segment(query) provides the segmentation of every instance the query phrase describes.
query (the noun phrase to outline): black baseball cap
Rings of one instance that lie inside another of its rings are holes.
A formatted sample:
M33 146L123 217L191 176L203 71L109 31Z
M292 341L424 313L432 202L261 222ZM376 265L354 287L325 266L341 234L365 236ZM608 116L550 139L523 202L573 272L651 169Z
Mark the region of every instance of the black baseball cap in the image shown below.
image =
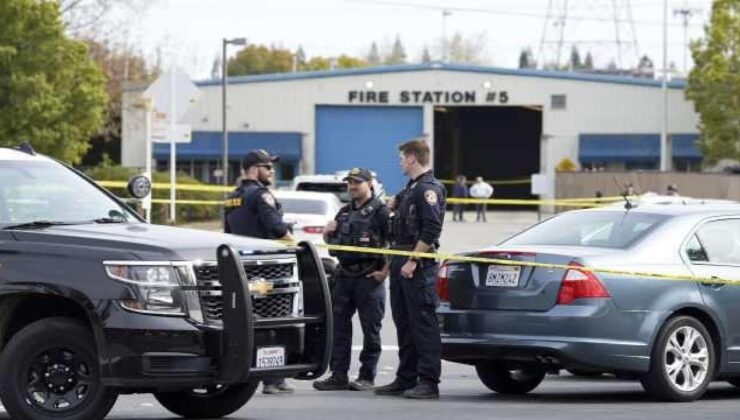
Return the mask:
M263 149L256 149L247 153L247 154L243 160L243 168L248 169L253 166L260 164L269 163L275 162L279 160L279 156L275 156L271 155Z
M346 181L350 179L361 182L372 182L373 176L370 170L363 168L353 168L343 180Z

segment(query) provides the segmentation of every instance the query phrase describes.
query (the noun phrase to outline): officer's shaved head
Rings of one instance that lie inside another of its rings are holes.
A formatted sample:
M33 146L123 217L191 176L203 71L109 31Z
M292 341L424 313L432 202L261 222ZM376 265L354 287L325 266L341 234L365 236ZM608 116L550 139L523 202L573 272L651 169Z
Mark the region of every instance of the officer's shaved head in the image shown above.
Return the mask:
M424 138L417 138L401 144L398 147L399 152L406 156L413 155L420 166L428 166L430 162L430 149L428 144Z

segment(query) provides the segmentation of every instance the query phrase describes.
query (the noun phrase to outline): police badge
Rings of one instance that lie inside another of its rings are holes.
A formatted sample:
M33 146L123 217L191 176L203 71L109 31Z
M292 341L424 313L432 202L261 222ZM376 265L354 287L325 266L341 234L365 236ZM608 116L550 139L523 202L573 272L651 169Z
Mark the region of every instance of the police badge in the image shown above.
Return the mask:
M436 205L438 201L438 197L435 191L431 190L427 190L424 194L425 201L430 205Z

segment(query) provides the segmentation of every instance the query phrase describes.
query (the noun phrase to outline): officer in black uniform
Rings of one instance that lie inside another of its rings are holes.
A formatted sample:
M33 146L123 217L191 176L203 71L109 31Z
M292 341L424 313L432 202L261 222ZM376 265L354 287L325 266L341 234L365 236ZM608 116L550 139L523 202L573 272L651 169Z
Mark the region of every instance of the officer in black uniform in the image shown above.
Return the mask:
M390 277L391 308L397 331L399 347L399 365L395 380L389 384L375 389L375 393L381 395L402 395L407 398L430 399L439 397L438 385L441 371L441 344L439 327L435 312L438 301L435 288L436 277L438 268L435 260L395 256L391 258ZM439 246L439 239L443 225L446 195L445 188L433 175L429 168L430 148L422 138L399 145L400 164L409 181L406 186L396 197L390 207L393 211L391 226L392 248L417 252L434 252Z
M225 204L225 211L224 232L265 239L274 239L293 240L290 230L290 226L284 222L281 207L267 187L271 184L274 171L274 163L278 160L278 156L272 156L263 149L251 150L243 159L242 180L240 186L227 196ZM267 394L288 393L293 392L293 387L287 384L283 378L276 378L263 380L263 393Z
M384 281L388 274L388 263L383 255L329 251L339 259L333 291L333 346L330 377L313 383L314 388L321 390L369 390L373 388L377 365L381 352L380 329L385 310L386 295ZM374 193L372 187L373 174L367 169L353 168L345 179L352 202L340 209L333 222L328 223L325 229L324 238L327 243L359 247L384 248L388 246L388 227L389 209ZM356 310L359 314L360 322L364 337L363 348L360 354L361 367L358 378L350 383L348 378L351 356L352 334L352 320Z

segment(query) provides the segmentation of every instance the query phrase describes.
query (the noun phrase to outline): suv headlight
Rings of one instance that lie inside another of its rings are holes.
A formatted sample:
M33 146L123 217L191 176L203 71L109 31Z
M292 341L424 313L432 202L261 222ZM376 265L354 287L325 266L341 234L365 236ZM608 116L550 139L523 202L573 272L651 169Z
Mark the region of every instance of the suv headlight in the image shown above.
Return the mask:
M195 277L191 265L187 263L171 262L158 263L120 262L105 262L106 273L112 279L132 285L136 295L136 299L123 300L119 301L123 307L129 310L157 315L188 316L195 321L202 322L202 314L195 284Z

